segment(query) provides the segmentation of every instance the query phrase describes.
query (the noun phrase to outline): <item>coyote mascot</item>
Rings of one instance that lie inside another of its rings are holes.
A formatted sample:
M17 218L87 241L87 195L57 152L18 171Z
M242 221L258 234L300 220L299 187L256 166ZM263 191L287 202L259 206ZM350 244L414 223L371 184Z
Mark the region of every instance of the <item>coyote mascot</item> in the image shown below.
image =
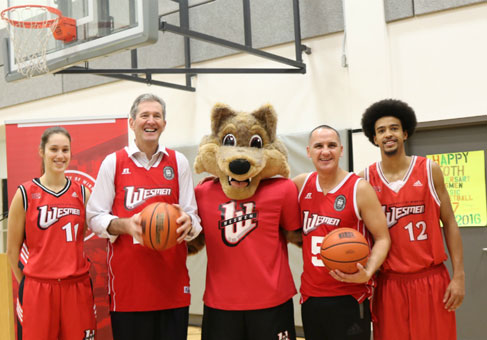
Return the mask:
M205 180L195 188L197 204L203 230L202 235L190 245L190 250L195 251L202 247L204 238L208 260L204 301L203 331L206 339L244 338L249 339L295 339L292 297L296 292L288 262L287 246L285 232L301 229L296 186L288 177L287 153L283 143L276 138L277 115L271 105L266 105L251 113L236 112L224 104L216 104L211 115L211 134L203 137L195 163L196 173L206 172L216 177Z

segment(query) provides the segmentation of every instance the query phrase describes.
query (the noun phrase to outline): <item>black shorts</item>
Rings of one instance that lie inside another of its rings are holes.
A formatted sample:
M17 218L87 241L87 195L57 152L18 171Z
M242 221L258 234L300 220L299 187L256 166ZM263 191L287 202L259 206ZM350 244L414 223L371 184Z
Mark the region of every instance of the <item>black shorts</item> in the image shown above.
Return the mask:
M284 304L274 307L265 309L238 311L230 311L211 308L205 305L204 309L202 329L202 340L284 340L296 340L294 321L294 317L293 302L291 298Z
M306 340L370 340L371 330L371 323L370 304L368 300L365 301L360 305L353 296L338 296L334 297L311 297L303 303L301 308L303 325Z
M186 340L187 336L189 313L189 307L184 307L180 308L156 311L138 312L111 312L111 319L113 335L113 340L132 340L136 339L151 340L171 339L172 340Z

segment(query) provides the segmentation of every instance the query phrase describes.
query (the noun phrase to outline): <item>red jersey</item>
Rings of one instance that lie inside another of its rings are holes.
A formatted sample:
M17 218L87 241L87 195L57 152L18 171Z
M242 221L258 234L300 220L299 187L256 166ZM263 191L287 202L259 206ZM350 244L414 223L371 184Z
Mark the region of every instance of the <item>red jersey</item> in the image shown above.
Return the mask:
M190 306L189 278L186 264L187 252L186 243L181 243L170 249L163 251L156 251L136 243L132 236L124 234L118 237L115 242L108 244L109 287L111 310L124 312L131 311L146 311L168 309ZM112 210L112 214L122 218L129 217L139 212L146 206L155 202L179 203L178 169L175 152L166 148L169 156L164 155L159 164L147 170L142 167L138 167L128 155L126 150L122 149L116 153L115 194Z
M301 278L301 288L302 302L311 297L322 297L352 295L360 302L372 294L371 284L356 284L337 281L328 272L320 258L320 247L325 236L334 229L345 227L356 229L372 244L371 237L360 216L356 200L356 193L358 182L362 179L351 172L333 189L324 195L318 182L318 175L316 171L308 175L299 194L299 200L303 229L303 272Z
M283 178L272 178L261 181L254 195L246 200L232 200L225 195L218 181L208 181L196 186L195 193L206 242L206 250L208 258L204 302L208 307L225 310L249 310L269 308L282 304L296 294L294 283L288 261L287 241L279 229L295 230L300 228L299 211L297 200L297 188L291 180Z
M26 276L42 279L62 279L79 276L88 273L90 265L83 251L85 219L85 188L80 184L67 179L65 187L60 191L56 193L42 185L39 179L35 177L32 181L26 182L19 186L22 195L25 212L25 237L21 257L24 266L23 271Z
M374 188L385 212L391 239L391 246L388 256L382 266L382 270L403 273L412 273L441 263L447 259L444 247L443 239L439 222L440 216L440 202L433 183L431 160L422 157L412 156L410 166L402 182L389 183L382 172L381 163L375 163L365 170L365 177Z

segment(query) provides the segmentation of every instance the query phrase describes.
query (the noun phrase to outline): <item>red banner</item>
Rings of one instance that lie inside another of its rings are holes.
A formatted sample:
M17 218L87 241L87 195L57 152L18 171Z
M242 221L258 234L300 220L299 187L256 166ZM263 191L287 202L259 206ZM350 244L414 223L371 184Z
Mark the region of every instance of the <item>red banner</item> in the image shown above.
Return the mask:
M8 194L10 203L19 185L24 182L41 175L41 159L38 153L41 135L45 129L51 126L62 126L67 129L71 136L72 141L71 146L72 156L70 165L65 174L73 180L80 182L92 191L97 174L102 161L109 154L127 145L128 140L127 119L122 117L115 119L97 119L82 121L51 121L47 122L6 124L7 167L8 179ZM112 340L109 313L109 305L107 287L106 249L106 240L98 238L93 234L88 234L85 239L85 251L92 264L90 274L92 279L97 310L97 340ZM14 278L14 303L16 300L18 286Z

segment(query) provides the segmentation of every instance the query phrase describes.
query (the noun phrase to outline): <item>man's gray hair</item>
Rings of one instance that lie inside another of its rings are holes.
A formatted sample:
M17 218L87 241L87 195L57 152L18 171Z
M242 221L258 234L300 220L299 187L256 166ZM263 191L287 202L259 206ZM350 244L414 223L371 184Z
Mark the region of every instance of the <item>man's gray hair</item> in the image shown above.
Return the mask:
M310 142L313 132L319 129L328 129L334 131L338 137L338 138L341 144L341 137L339 132L334 128L328 125L324 124L323 124L316 127L312 130L311 131L308 136L308 139Z
M134 101L131 108L130 113L130 117L135 120L138 109L138 107L141 102L152 101L158 102L162 107L163 118L165 121L166 113L166 105L163 99L158 96L154 94L148 93L144 93L146 94L139 95Z

